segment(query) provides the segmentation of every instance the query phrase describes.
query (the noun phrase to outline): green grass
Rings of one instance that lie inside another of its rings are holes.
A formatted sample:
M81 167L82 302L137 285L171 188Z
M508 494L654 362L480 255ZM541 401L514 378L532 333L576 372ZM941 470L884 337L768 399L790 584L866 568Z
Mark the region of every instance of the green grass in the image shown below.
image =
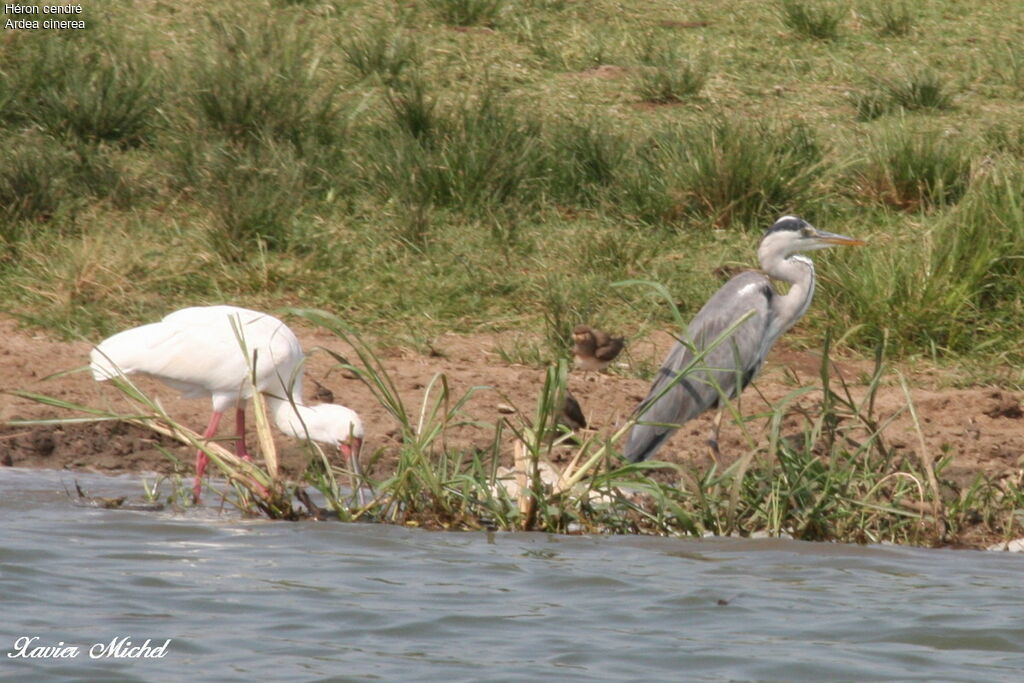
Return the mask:
M667 61L663 64L647 67L642 70L637 78L636 90L643 101L658 104L667 104L681 102L698 94L705 85L707 78L707 66L688 61Z
M710 67L706 57L696 57L683 54L675 40L655 39L649 38L637 47L637 58L641 66L637 67L635 79L635 88L643 101L659 104L666 104L682 102L699 94L708 80Z
M76 37L58 34L49 39L27 34L22 39L15 41L7 59L8 68L0 77L4 81L3 90L10 93L0 112L0 118L15 124L35 126L54 134L88 142L111 142L126 146L138 146L152 137L158 121L158 108L162 100L163 86L153 65L146 57L146 45L125 40L109 44L91 35Z
M481 25L486 26L493 26L504 4L504 0L429 0L428 5L435 10L443 21L453 26L461 27Z
M5 229L3 238L9 243L18 243L21 225L43 223L54 217L64 202L74 196L69 187L70 179L67 169L72 163L71 154L60 145L45 135L27 132L12 141L12 153L0 160L0 219Z
M779 6L779 12L783 25L802 37L818 40L834 40L840 36L840 24L848 10L845 5L828 2L804 2L800 0L783 0Z
M419 205L454 208L466 212L479 208L499 207L513 202L528 203L533 193L529 186L539 175L539 131L537 122L521 115L508 103L501 100L491 90L484 90L475 97L440 103L425 92L419 81L390 96L389 102L393 117L389 125L377 132L373 179L376 191L383 200L396 199L412 209Z
M192 106L202 117L206 127L231 138L248 140L265 136L299 145L308 144L313 140L329 144L337 122L332 89L317 78L321 57L312 32L294 22L282 24L271 17L243 22L236 19L210 19L209 38L190 65L194 80L189 93Z
M340 49L348 63L364 78L377 76L386 84L392 84L406 71L420 63L419 48L413 37L399 28L382 23L370 28L367 32L353 35L340 41Z
M849 98L856 111L857 119L861 121L871 121L893 111L895 107L888 95L879 88L875 88L865 91L857 91L850 94Z
M970 142L941 132L909 130L903 125L880 129L869 141L865 159L852 168L854 195L905 211L931 210L937 207L955 205L965 194L970 179L973 150Z
M205 202L215 218L210 237L212 250L234 260L245 260L246 254L263 249L282 251L295 241L293 226L302 205L302 164L288 146L267 143L255 148L229 144L219 150L211 161L204 184Z
M988 55L992 73L998 80L1009 86L1019 95L1024 92L1024 48L1017 44L1011 42L994 48Z
M773 222L773 217L787 213L802 213L812 217L814 210L814 192L821 169L823 150L813 131L798 123L771 123L753 124L736 117L723 118L663 134L656 140L665 158L665 172L672 184L669 191L676 197L676 205L681 214L697 221L705 220L718 227L739 226L757 228Z
M934 219L919 220L915 230L885 240L878 254L862 253L854 254L832 273L857 303L848 315L863 325L856 334L874 344L887 336L901 353L921 352L933 356L983 357L987 352L1004 358L1014 353L1002 336L1013 324L1021 309L1018 287L1022 273L1019 256L1024 248L1024 207L1015 186L1024 179L1024 166L1004 156L983 169L979 169L962 199L947 213ZM835 292L824 294L835 302Z
M134 11L119 7L90 18L90 30L72 34L10 33L0 56L0 126L11 153L0 157L0 289L8 311L26 321L92 339L183 305L227 300L259 307L295 303L332 308L357 324L376 322L384 334L416 327L427 337L451 330L538 330L513 356L555 359L569 324L594 316L632 336L672 324L663 305L632 289L606 293L616 280L635 278L662 281L691 316L721 282L713 273L723 264L752 266L758 234L781 213L797 213L828 229L870 239L872 248L822 258L820 299L789 339L813 344L827 325L862 331L848 339L863 352L888 329L899 339L893 353L937 355L953 362L1020 363L1024 322L1010 315L1020 298L1015 283L982 286L990 307L963 306L945 298L882 296L905 274L928 272L935 291L960 291L961 277L951 269L927 271L937 254L921 234L943 234L969 211L994 215L1015 235L1017 215L996 192L974 187L986 168L1011 177L1021 167L1019 53L1008 28L1024 21L1018 6L965 8L945 0L925 6L729 0L694 11L665 0L643 3L475 0L405 4L220 1L178 13L160 4ZM958 246L967 262L992 260L983 240ZM980 323L987 336L978 350L956 341ZM926 302L926 314L905 310L911 301ZM911 320L908 331L891 330L893 320Z
M865 14L869 22L880 35L888 37L901 37L909 35L913 29L916 20L916 16L911 5L905 2L891 2L887 0L883 0L867 6Z
M945 80L939 73L931 69L924 68L886 78L879 79L880 86L895 105L909 111L922 110L943 110L953 108L953 97Z
M954 108L954 98L946 81L935 70L924 68L873 78L873 84L868 90L851 93L850 99L856 110L858 119L862 121L870 121L895 111L911 112L922 111L948 110Z

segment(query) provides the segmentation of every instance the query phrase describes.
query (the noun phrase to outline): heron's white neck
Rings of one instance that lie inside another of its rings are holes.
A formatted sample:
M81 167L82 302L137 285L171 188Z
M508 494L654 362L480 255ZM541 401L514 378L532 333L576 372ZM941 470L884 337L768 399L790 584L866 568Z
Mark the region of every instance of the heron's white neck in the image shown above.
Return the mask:
M768 337L772 343L802 317L811 304L815 287L815 270L812 260L805 256L796 254L790 255L775 249L761 247L758 254L763 270L771 277L791 284L789 291L785 295L776 294L773 304L776 316L768 330Z

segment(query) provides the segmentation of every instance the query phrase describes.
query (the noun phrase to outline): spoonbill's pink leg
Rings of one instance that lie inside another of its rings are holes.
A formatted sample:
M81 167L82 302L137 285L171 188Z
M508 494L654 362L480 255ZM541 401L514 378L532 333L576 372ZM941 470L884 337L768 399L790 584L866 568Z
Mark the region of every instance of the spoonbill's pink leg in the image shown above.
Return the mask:
M238 437L236 443L236 454L241 458L247 461L252 461L252 458L247 449L245 439L245 410L244 405L240 403L236 408L236 429ZM270 492L264 487L257 482L251 480L251 485L258 494L265 499L270 499Z
M237 456L248 461L253 460L247 449L245 439L245 410L243 406L236 407L236 431L237 435L236 448L236 452Z
M198 503L200 499L201 487L201 480L206 468L208 461L208 457L201 449L197 451L196 462L196 475L194 485L194 502ZM205 440L211 438L216 432L223 414L222 412L213 412L209 423L201 438Z

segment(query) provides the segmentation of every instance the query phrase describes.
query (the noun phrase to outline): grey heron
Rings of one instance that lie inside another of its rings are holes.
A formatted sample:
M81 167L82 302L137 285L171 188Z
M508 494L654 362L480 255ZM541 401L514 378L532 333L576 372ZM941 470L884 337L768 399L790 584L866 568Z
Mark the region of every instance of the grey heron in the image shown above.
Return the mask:
M781 335L793 326L808 309L814 293L815 273L812 259L797 253L842 245L864 245L862 240L819 230L801 218L787 215L780 218L767 230L758 248L758 257L763 272L747 271L734 276L709 299L689 324L684 339L676 343L658 372L648 395L636 410L639 420L631 431L624 453L629 462L638 462L650 458L681 425L710 409L719 407L723 397L736 398L759 372L771 348ZM688 375L666 390L673 380L719 337L739 322L732 335L709 351ZM790 283L789 291L783 295L772 288L771 278Z

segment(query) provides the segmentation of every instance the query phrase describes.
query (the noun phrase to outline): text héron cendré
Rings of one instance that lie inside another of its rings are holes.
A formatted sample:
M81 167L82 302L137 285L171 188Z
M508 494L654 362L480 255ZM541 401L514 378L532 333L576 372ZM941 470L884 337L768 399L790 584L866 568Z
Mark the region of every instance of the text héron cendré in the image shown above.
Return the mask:
M36 5L4 4L4 15L56 16L79 15L83 12L82 4L52 5ZM5 19L4 29L26 29L30 30L47 29L85 29L85 21L80 19L55 19L47 18L42 20L18 18L20 19Z

